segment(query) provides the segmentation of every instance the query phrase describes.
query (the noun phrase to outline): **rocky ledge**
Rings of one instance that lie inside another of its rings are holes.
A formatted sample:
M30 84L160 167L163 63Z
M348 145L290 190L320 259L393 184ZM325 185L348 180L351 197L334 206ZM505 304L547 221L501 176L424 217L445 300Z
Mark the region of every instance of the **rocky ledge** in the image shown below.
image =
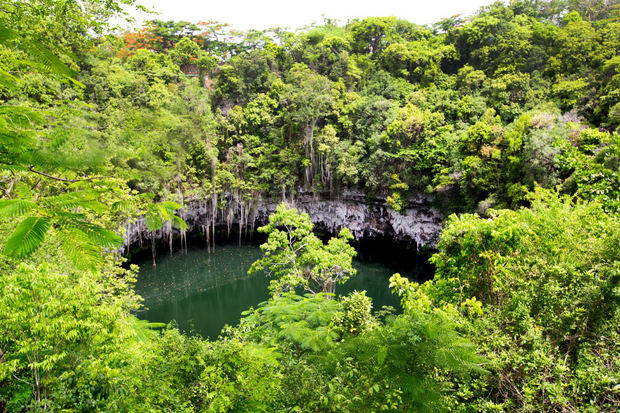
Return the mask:
M363 193L345 192L337 197L306 193L299 194L293 199L284 200L288 205L308 214L318 230L336 234L342 227L347 227L356 239L373 238L387 238L395 242L413 245L417 248L428 247L432 248L436 245L442 226L442 215L435 209L430 206L430 199L422 194L411 198L405 211L398 213L389 209L383 198L368 200ZM251 232L268 221L268 217L282 200L258 197L252 204L242 204L231 198L227 198L227 208L220 210L213 208L214 200L188 200L179 215L188 223L188 232L199 231L206 234L207 240L216 229L233 230L240 234ZM141 246L149 240L166 240L172 243L172 239L178 237L184 238L185 234L167 225L153 234L148 231L143 219L127 224L124 236L125 240L121 253L126 253L134 246Z

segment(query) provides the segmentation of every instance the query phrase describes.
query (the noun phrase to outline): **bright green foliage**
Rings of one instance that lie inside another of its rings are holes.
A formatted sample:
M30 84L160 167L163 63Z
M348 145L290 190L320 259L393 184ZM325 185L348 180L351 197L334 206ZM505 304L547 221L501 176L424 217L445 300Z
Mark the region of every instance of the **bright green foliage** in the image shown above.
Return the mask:
M564 191L577 193L583 199L596 200L601 203L607 212L617 212L620 207L620 165L618 161L620 153L620 136L617 132L612 134L591 129L583 129L579 134L578 138L579 146L573 146L567 141L560 142L561 151L559 157L559 161L564 173L572 175L563 183Z
M122 289L125 281L100 276L94 279L90 273L78 276L57 273L44 266L37 268L20 263L15 270L0 277L0 286L3 292L0 298L0 347L3 361L0 365L0 384L11 379L14 393L6 405L18 412L28 404L34 409L54 406L61 409L63 403L74 408L86 407L87 392L80 392L80 388L88 386L93 391L105 392L106 386L113 385L115 374L114 359L120 343L129 333L124 323L127 311L136 305L125 297L110 295L108 288L113 287ZM73 400L63 389L75 391ZM2 261L3 270L8 268L8 264Z
M558 140L567 139L569 121L614 130L618 101L617 22L591 20L586 15L607 16L594 3L584 8L568 2L518 2L508 5L492 4L467 21L444 22L432 30L393 17L364 19L341 27L331 21L305 32L250 32L232 39L222 24L152 21L146 30L151 40L116 59L108 46L100 43L88 57L80 80L85 84L84 99L93 105L101 145L109 161L134 190L179 198L198 193L221 200L230 193L235 200L254 199L257 193L269 195L307 190L339 193L347 188L361 190L373 196L390 197L390 206L399 211L414 192L425 191L435 195L446 212L528 205L525 194L537 185L550 188L569 180L571 173L557 162ZM28 96L50 103L63 87L35 78L29 80ZM178 68L194 62L200 69L200 79L186 78ZM576 190L576 185L564 185L568 192Z
M149 231L154 231L161 228L166 222L171 222L173 227L185 230L187 229L187 224L179 217L174 213L182 207L177 202L165 201L158 203L149 203L144 214L146 224Z
M122 8L133 0L12 0L0 6L0 307L0 411L350 411L615 412L620 407L618 221L620 170L620 43L617 1L523 0L490 4L469 18L453 17L426 28L392 17L371 17L339 26L333 20L296 33L280 29L235 33L223 24L152 21L140 32L119 36L111 32L109 19L123 17ZM129 314L138 304L131 286L136 270L124 270L114 251L120 243L117 230L142 215L151 233L169 223L183 234L187 228L176 212L189 201L205 201L211 230L222 215L230 226L237 216L241 232L260 198L294 199L300 191L335 197L350 189L366 194L368 200L383 199L394 211L403 211L414 194L425 190L444 212L467 212L448 219L435 255L436 279L420 286L396 275L390 282L402 299L403 314L379 317L363 292L335 298L334 287L353 275L351 233L345 228L325 245L314 233L308 216L280 206L262 231L268 235L263 257L251 269L271 274L273 296L214 342L188 336L171 327L159 333ZM199 79L183 74L194 63L198 67ZM296 296L295 289L314 293Z
M372 302L370 298L365 295L366 291L356 291L341 298L342 307L342 311L335 315L333 322L340 330L342 334L348 334L357 335L373 327L375 323L371 314L372 306Z
M76 82L72 79L78 74L66 66L56 55L37 40L33 40L23 39L20 33L3 26L0 30L0 44L8 48L13 47L19 49L28 55L30 58L21 60L20 63L40 70L42 69L50 73L63 76L67 79ZM0 86L9 89L15 89L18 85L19 79L13 75L1 69L0 70Z
M90 160L98 157L80 146L89 140L74 136L80 128L60 126L54 122L62 122L75 109L61 103L58 107L47 111L14 103L7 106L3 100L0 112L0 170L11 172L10 184L4 191L7 198L0 200L0 219L11 219L29 215L19 223L6 241L5 254L14 257L25 257L38 249L45 239L50 227L54 227L63 248L76 264L91 268L102 260L100 248L114 248L120 244L120 238L113 232L91 222L85 212L101 213L106 207L97 200L102 190L78 179L58 177L39 170L42 169L73 173L90 170L94 165ZM84 85L73 79L78 73L68 67L35 36L2 27L0 31L0 44L17 57L13 62L14 68L27 66L35 73L46 73L52 78L58 77L70 80L79 87ZM59 193L35 194L29 182L21 182L16 172L22 175L34 174L58 181L76 184ZM8 75L10 82L1 82L0 86L19 96L18 89L27 84L27 80ZM93 11L118 7L117 2L109 2L104 9L97 3L93 3ZM23 5L17 5L13 12L20 13ZM25 52L29 58L22 57L20 52ZM65 157L66 152L74 154Z
M532 208L515 211L504 210L493 212L487 220L472 215L452 216L448 222L433 260L438 269L435 280L424 287L424 291L438 303L447 302L456 305L470 320L467 330L490 362L487 368L494 372L481 385L489 395L475 403L479 406L491 406L492 401L497 408L528 411L574 409L581 411L613 411L618 402L616 387L619 372L617 340L620 311L620 266L620 224L616 216L607 215L598 204L575 202L541 190L532 197ZM512 386L504 387L502 380L509 380ZM480 302L482 312L471 305Z
M301 296L288 292L275 297L271 300L260 305L245 318L239 326L247 339L264 343L270 346L280 345L293 348L300 352L308 351L317 352L326 351L332 348L339 336L336 326L332 322L335 314L341 307L339 302L322 293L311 295Z
M26 198L6 199L0 201L0 218L15 219L27 215L17 226L12 234L7 238L4 251L7 256L18 257L28 256L41 246L50 227L54 226L56 235L67 255L74 258L76 263L87 267L101 262L100 248L117 248L121 241L120 237L115 233L88 221L86 211L93 213L100 213L106 209L105 205L99 201L100 191L88 190L70 192L54 196L42 197L36 200Z
M288 292L262 304L243 319L239 326L230 332L234 336L280 349L281 355L283 397L277 399L281 409L330 411L334 410L353 411L403 410L408 411L443 411L442 393L446 389L436 379L439 373L461 377L482 372L478 365L481 360L475 355L471 344L457 333L450 318L442 312L433 312L429 305L418 311L408 311L402 315L389 317L384 324L370 315L370 303L363 293L356 292L337 301L321 294L302 297ZM402 300L409 307L417 306L409 301L419 300L405 295Z
M249 273L264 271L268 276L273 278L270 284L270 291L275 295L300 287L313 294L320 292L327 293L334 293L337 284L343 283L357 273L352 264L352 258L357 254L349 242L353 238L348 228L343 228L337 237L331 238L326 245L312 232L314 226L305 212L301 214L294 208L290 209L282 202L277 208L275 213L270 215L268 224L259 228L259 232L268 234L268 241L260 246L264 256L253 264Z

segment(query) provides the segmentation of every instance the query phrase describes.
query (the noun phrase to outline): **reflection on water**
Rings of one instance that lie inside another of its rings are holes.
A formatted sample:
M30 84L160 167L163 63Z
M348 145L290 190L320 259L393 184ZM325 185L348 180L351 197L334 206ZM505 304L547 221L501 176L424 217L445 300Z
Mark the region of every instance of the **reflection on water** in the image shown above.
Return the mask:
M155 322L166 322L175 321L183 331L194 331L206 337L215 338L225 324L234 325L239 321L241 312L269 298L268 289L269 280L262 274L248 276L247 271L253 262L262 256L260 250L256 245L245 245L240 247L235 245L221 245L210 253L201 248L192 248L185 254L179 252L172 256L160 257L155 268L148 261L141 264L136 290L144 299L144 303L147 309L138 313L138 317ZM386 304L398 308L399 299L389 291L388 279L395 272L408 273L401 268L394 268L382 263L355 260L355 266L358 270L358 274L346 283L337 287L337 294L344 294L356 290L366 290L368 295L373 298L373 308L379 309Z

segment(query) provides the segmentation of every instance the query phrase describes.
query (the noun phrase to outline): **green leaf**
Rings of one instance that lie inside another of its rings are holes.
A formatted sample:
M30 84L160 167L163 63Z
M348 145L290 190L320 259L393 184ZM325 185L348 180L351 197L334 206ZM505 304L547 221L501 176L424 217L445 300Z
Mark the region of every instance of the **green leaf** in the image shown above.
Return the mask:
M172 226L175 228L182 230L187 230L188 228L187 223L182 219L176 215L172 215L171 218Z
M19 83L19 79L7 72L1 69L0 70L0 86L12 91L16 89Z
M165 201L160 204L165 208L170 211L175 211L179 209L181 209L182 206L179 204L175 202L171 201Z
M122 201L117 201L113 203L111 207L113 211L124 211L129 210L132 204L129 201L125 200L120 200Z
M160 215L155 211L153 211L149 210L145 215L145 222L149 231L155 231L159 229L163 226L164 221Z
M103 258L98 247L89 240L86 237L82 232L74 229L67 229L58 232L57 237L60 242L60 246L64 253L78 269L87 269L94 270L103 263Z
M94 224L79 220L66 220L60 222L61 226L61 229L66 229L70 228L79 231L91 242L99 246L106 248L116 248L122 242L122 238L114 232Z
M94 198L98 195L93 191L78 191L76 192L67 193L52 197L46 198L46 202L52 207L71 208L81 208L91 210L95 212L101 212L106 210L105 205L95 199Z
M380 367L384 362L386 358L388 351L387 347L381 347L378 349L377 356L377 362Z
M37 206L35 202L30 201L22 199L7 199L3 200L0 200L0 218L9 218L22 216L33 209Z
M23 62L32 65L39 65L49 72L57 74L78 85L83 85L74 79L77 75L77 72L71 69L62 62L52 51L37 40L31 40L25 39L17 32L2 26L0 29L0 44L8 46L12 45L26 52L34 61ZM19 43L14 41L19 39Z
M21 222L7 241L5 247L5 254L14 257L24 257L29 255L40 247L50 226L50 219L46 217L28 217Z

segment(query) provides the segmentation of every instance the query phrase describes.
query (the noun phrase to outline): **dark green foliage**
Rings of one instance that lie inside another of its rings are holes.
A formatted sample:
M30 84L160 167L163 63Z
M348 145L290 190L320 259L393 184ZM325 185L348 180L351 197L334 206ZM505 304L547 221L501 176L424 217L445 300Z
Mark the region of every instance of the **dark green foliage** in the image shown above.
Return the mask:
M490 4L469 18L455 16L426 28L392 17L371 17L339 26L332 21L295 33L279 29L234 33L218 22L201 23L150 21L144 30L119 36L109 32L109 18L123 16L122 7L133 0L13 0L0 6L0 301L0 411L292 411L616 412L619 407L620 278L618 209L620 205L620 27L617 1L527 0ZM274 298L245 313L240 325L227 328L215 342L185 335L171 326L160 332L131 315L140 302L131 289L136 269L125 270L117 254L120 228L142 215L151 234L168 223L185 235L186 225L177 213L189 201L206 202L206 221L214 226L218 216L250 216L259 197L290 199L300 192L337 196L349 190L361 191L370 199L383 198L394 211L403 211L412 195L425 191L444 212L467 212L448 218L434 259L436 278L421 286L395 275L390 282L402 299L403 314L373 313L371 300L361 291L339 298L324 293L353 274L351 236L346 227L326 244L316 237L308 217L280 206L264 230L270 236L255 267L272 273ZM307 289L313 295L295 295L295 286Z

